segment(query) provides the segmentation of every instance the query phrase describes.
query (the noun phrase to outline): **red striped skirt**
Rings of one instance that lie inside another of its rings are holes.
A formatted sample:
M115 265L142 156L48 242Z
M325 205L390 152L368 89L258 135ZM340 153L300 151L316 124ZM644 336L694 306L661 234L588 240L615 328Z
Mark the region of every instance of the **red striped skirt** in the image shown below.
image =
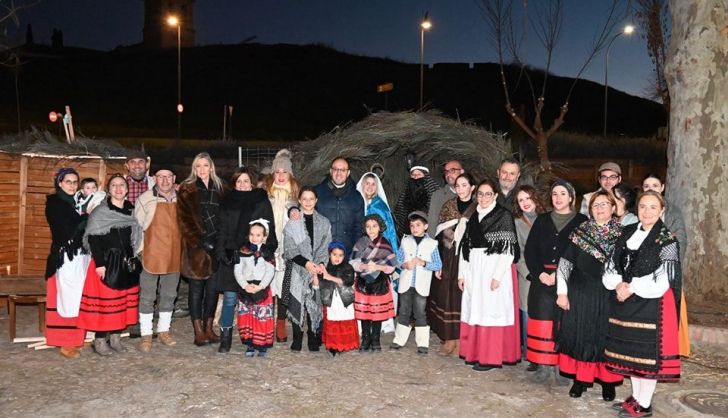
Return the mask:
M275 321L274 314L274 307L272 293L270 287L268 287L265 298L261 301L257 303L246 302L241 299L239 302L238 317L238 328L241 341L246 344L259 348L271 347L273 344Z
M610 372L606 367L605 362L590 362L577 360L560 352L558 365L561 372L570 375L574 375L575 380L584 383L593 383L595 380L602 383L619 383L623 381L623 376Z
M323 324L322 341L326 349L341 352L356 349L359 347L358 325L356 319L337 321L327 320L327 307L323 306Z
M537 364L553 366L559 364L559 356L555 348L555 342L553 332L553 321L547 320L547 321L529 318L527 325L527 353L526 357L528 361Z
M388 291L384 294L380 295L367 294L360 291L355 285L355 300L354 302L355 316L357 320L363 320L382 321L394 317L395 313L392 294L391 284L390 282Z
M609 352L605 354L607 358L606 366L609 371L626 376L658 380L659 381L676 381L680 380L681 364L679 349L678 326L678 313L676 310L675 299L672 290L668 289L660 301L659 308L660 318L658 322L658 335L660 339L657 344L660 348L659 359L659 368L657 371L648 369L642 369L608 361L610 356ZM620 354L610 354L617 357Z
M96 273L95 261L91 260L88 268L81 301L78 322L78 326L84 329L94 331L114 331L123 329L138 322L139 285L125 290L117 290L107 287Z
M45 312L46 324L45 334L46 340L46 344L50 346L69 347L82 347L85 336L85 330L77 327L77 323L78 317L66 318L60 316L57 312L57 281L55 273L47 281L46 314Z

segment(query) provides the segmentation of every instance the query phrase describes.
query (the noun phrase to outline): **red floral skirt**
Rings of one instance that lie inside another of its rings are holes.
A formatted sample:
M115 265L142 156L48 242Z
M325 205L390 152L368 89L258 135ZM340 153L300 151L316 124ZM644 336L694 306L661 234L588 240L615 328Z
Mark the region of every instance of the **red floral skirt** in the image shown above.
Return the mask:
M340 352L356 349L359 347L358 325L356 319L337 321L327 320L327 307L324 305L323 318L323 327L322 340L327 350L334 350Z
M265 298L259 302L255 303L239 300L238 319L238 328L241 341L245 344L251 345L258 348L265 348L273 346L274 330L275 324L273 299L270 287L268 287Z

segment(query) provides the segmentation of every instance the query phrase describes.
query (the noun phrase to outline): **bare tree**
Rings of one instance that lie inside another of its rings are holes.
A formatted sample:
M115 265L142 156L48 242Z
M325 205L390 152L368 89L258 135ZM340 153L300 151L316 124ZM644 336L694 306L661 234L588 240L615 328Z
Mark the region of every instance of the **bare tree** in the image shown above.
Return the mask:
M501 78L505 99L505 109L516 124L536 143L539 160L540 170L546 172L552 170L548 152L548 141L562 126L569 109L569 100L578 80L596 55L603 49L618 25L622 15L620 12L624 7L621 0L611 0L605 15L604 23L596 33L588 50L587 56L577 73L560 108L558 115L547 128L544 124L543 117L548 79L555 50L558 44L563 22L563 0L535 1L534 12L530 12L528 0L522 0L523 12L523 20L520 29L516 30L513 12L513 0L481 0L481 10L488 26L490 39L498 54ZM545 65L543 69L543 81L537 90L525 61L521 56L520 50L526 39L532 25L539 42L546 52ZM512 94L524 78L530 90L534 117L530 123L515 111L511 100ZM505 71L507 57L520 68L516 80L509 80Z
M668 115L670 111L670 95L665 75L665 66L667 58L667 48L670 38L670 13L668 0L634 0L634 14L642 30L640 35L646 40L648 53L654 66L647 93L650 98L661 101Z

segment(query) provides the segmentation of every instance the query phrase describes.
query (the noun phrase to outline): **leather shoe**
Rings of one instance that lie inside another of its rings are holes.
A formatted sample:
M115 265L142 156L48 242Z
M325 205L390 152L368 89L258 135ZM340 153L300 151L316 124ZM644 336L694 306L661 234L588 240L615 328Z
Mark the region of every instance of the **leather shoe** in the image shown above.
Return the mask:
M172 318L173 318L177 319L186 317L190 315L190 311L188 309L180 308L181 309L176 309L173 311Z
M80 350L76 347L64 346L60 348L60 354L66 358L70 359L74 359L80 357Z
M611 406L612 409L616 411L622 411L626 409L627 405L632 405L630 404L636 403L636 399L631 395L623 401L621 402L613 403Z
M531 362L530 361L526 369L527 372L534 372L538 370L540 366L538 364Z
M572 398L578 398L582 396L582 394L586 389L586 387L581 383L577 381L574 381L574 383L570 389L569 392L569 396Z
M627 405L625 410L623 410L618 413L618 417L623 418L633 418L650 417L653 415L651 406L646 408L642 407L638 402L634 402L634 403Z
M488 371L493 369L495 367L491 366L483 365L479 364L475 364L472 368L473 370L478 371Z

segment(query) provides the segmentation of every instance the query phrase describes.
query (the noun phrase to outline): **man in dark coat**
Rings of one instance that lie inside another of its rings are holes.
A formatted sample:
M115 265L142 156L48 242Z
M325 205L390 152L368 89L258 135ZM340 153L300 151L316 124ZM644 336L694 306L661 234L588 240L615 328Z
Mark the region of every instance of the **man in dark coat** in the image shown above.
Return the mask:
M332 232L332 239L343 243L350 253L354 244L362 234L362 224L364 217L364 201L350 177L349 162L343 157L336 157L331 164L329 175L315 188L318 195L318 201L316 205L316 210L330 221Z

